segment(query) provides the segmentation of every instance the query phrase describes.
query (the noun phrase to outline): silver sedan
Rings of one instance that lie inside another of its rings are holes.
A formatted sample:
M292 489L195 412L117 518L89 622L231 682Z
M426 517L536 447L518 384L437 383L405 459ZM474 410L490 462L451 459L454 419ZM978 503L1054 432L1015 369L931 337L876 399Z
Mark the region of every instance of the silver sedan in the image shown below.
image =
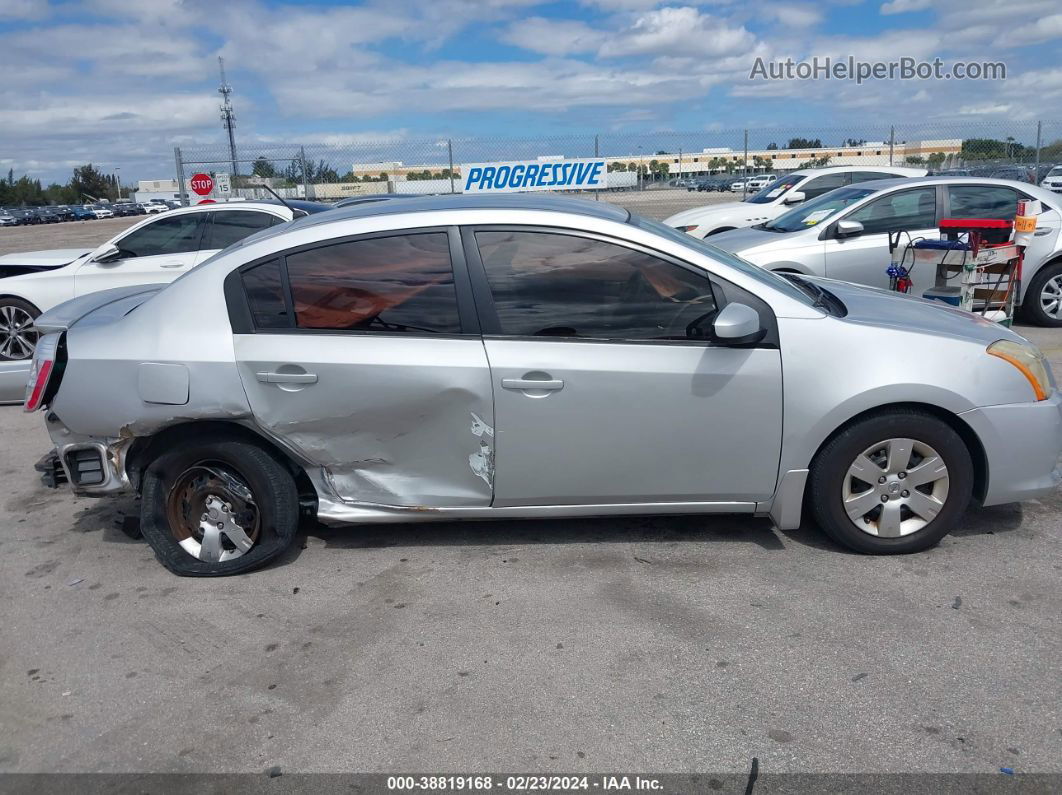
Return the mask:
M987 505L1045 496L1062 480L1062 400L1043 354L1014 332L958 311L845 283L773 274L674 230L607 204L550 198L459 196L386 202L330 211L248 237L165 287L135 287L84 296L44 314L25 408L42 412L55 449L38 463L47 484L67 482L81 495L142 494L142 531L164 566L182 575L224 575L250 570L273 559L290 544L301 515L329 524L636 514L740 513L770 517L781 530L798 527L806 499L820 527L841 545L870 554L925 550L955 527L971 499Z

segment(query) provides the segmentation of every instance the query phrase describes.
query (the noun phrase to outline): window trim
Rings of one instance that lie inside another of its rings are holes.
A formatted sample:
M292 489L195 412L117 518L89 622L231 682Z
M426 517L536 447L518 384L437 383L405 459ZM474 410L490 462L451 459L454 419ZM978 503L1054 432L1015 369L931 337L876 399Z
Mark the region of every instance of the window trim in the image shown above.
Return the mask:
M259 207L234 208L218 209L212 210L205 214L209 217L205 223L205 228L200 240L200 251L220 251L228 246L205 248L208 242L213 244L212 235L216 218L219 213L228 212L253 212L269 216L275 220L268 226L250 233L246 237L285 222L289 220L283 216Z
M743 348L780 348L775 314L767 302L710 271L666 253L625 239L590 231L544 225L522 224L475 224L461 226L460 231L476 306L479 311L482 334L485 339L510 340L574 344L651 345L721 348L731 348L736 346L705 339L668 339L664 340L584 338L505 334L502 330L475 236L478 231L505 232L528 232L560 235L590 239L632 250L664 261L709 281L718 312L731 302L730 296L739 292L761 316L767 324L768 333L761 342Z
M479 336L479 325L472 296L464 254L461 250L457 226L428 226L379 231L324 239L269 253L236 267L225 277L223 289L233 334L292 334L318 336L360 336L432 339L462 339ZM459 322L462 331L457 333L401 332L357 329L311 329L297 327L286 257L308 251L348 243L374 239L432 233L446 233L453 275ZM290 323L289 327L271 328L258 328L254 325L253 316L242 281L242 272L274 260L279 260L281 281Z

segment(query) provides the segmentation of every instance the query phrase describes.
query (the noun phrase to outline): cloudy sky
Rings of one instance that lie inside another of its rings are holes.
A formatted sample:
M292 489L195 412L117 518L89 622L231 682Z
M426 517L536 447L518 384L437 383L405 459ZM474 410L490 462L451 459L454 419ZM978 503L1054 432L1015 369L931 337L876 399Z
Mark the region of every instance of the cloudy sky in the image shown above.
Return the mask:
M110 170L120 165L123 179L170 176L173 146L221 145L224 139L218 116L217 55L224 55L234 93L241 152L276 144L428 141L453 136L529 137L601 132L614 138L655 131L729 131L748 126L800 133L804 127L850 129L854 137L879 137L866 124L912 123L1016 125L1024 139L1032 119L1062 120L1062 9L1056 0L1029 0L1018 7L996 0L856 0L732 2L728 0L657 2L650 0L369 0L359 3L237 0L0 0L0 167L65 181L71 166L91 160ZM867 59L1003 60L1008 66L1008 80L996 82L878 82L860 86L834 81L767 83L748 79L754 60L851 56Z

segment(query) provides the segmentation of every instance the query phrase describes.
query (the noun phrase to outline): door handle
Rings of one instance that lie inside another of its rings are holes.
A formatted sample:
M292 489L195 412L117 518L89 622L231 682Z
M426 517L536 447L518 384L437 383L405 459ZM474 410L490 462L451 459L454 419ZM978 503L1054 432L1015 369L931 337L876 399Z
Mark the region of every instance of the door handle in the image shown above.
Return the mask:
M556 379L544 380L509 378L502 378L501 383L502 387L506 389L517 390L535 390L554 391L562 389L564 385L563 380Z
M161 264L160 265L161 268L166 268L171 269L184 267L185 263L181 261L169 261Z
M258 372L256 375L258 381L263 383L286 384L312 384L318 382L318 375L311 373L293 373L271 372Z

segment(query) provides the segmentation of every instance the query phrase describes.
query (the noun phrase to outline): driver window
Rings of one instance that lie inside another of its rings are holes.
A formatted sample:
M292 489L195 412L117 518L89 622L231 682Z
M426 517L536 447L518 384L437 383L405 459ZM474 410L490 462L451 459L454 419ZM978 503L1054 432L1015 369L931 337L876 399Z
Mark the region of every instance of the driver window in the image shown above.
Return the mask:
M641 252L594 239L546 232L482 230L475 234L503 335L636 340L687 339L687 327L695 322L701 327L713 317L718 309L709 278Z
M870 202L849 215L846 220L862 222L865 234L920 230L933 227L936 222L936 188L925 188L892 193Z
M172 254L196 251L199 247L201 228L205 213L189 213L170 216L164 216L134 231L117 242L121 259Z
M815 198L839 187L846 186L848 175L842 172L840 173L829 174L810 179L797 189L805 194L805 201Z

